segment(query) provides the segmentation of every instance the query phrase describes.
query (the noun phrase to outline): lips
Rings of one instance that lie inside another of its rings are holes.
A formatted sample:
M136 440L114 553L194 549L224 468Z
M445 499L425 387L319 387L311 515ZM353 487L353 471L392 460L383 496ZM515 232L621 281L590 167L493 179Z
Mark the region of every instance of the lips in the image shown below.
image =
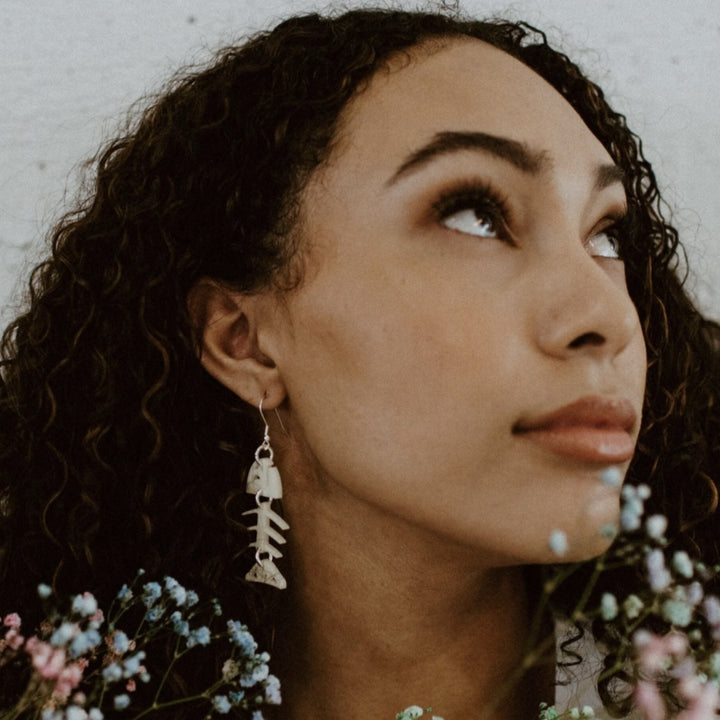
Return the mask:
M513 428L513 433L554 453L582 461L602 463L622 463L630 460L634 453L635 443L633 432L637 419L637 415L631 403L623 398L610 398L599 396L588 396L543 415L519 421Z

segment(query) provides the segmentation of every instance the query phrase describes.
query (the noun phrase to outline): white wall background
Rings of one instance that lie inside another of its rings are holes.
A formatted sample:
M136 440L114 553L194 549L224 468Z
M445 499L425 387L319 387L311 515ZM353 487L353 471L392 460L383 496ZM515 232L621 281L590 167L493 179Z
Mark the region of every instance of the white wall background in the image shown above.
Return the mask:
M155 89L180 65L207 58L210 51L293 12L322 8L325 4L305 0L0 0L0 324L4 325L18 306L30 267L42 255L46 233L76 188L83 161L94 153L102 139L110 135L134 100ZM720 0L693 0L692 4L669 0L524 0L507 4L489 0L463 0L463 9L478 15L500 15L526 19L548 31L551 38L604 87L615 107L627 114L631 127L644 138L647 157L653 162L675 220L690 251L691 286L708 314L720 319L720 96ZM345 6L364 4L351 0Z

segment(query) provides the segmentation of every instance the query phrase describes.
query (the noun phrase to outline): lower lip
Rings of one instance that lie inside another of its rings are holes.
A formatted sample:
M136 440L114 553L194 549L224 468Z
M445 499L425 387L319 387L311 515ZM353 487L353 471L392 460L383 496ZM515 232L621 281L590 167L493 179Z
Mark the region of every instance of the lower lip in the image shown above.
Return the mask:
M569 426L525 431L519 435L557 454L579 460L591 462L606 463L622 463L630 460L634 454L635 444L631 436L624 430L617 428L602 428L582 426Z

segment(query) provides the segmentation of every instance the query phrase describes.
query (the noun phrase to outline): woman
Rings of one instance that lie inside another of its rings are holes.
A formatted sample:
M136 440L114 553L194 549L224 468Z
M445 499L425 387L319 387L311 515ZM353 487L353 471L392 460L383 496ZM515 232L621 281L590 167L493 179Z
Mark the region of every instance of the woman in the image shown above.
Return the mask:
M607 527L618 522L619 488L601 479L610 471L653 486L655 507L670 516L669 535L717 557L709 520L716 500L718 374L715 327L695 311L676 276L677 237L660 216L655 181L634 137L577 68L523 24L484 23L422 13L355 11L334 18L300 17L225 52L206 71L181 79L99 158L97 184L85 207L66 217L53 234L53 256L35 272L30 307L6 332L0 412L3 504L1 608L16 607L49 578L60 594L88 587L105 603L138 568L175 576L242 616L270 651L283 684L282 718L383 717L414 700L430 703L446 718L475 717L522 664L537 592L535 565L593 558L610 544ZM553 673L541 664L491 717L533 718L539 701L552 696ZM248 512L291 529L283 536L254 535ZM282 519L266 512L279 493L269 455L282 475Z

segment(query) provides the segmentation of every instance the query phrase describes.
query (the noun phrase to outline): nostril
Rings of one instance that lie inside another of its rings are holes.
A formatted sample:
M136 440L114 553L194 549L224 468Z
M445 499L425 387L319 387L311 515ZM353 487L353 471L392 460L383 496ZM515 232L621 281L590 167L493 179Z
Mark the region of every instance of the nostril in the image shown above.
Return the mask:
M576 338L570 343L568 347L574 349L588 345L593 346L598 346L605 343L605 337L596 332L589 332L581 335Z

